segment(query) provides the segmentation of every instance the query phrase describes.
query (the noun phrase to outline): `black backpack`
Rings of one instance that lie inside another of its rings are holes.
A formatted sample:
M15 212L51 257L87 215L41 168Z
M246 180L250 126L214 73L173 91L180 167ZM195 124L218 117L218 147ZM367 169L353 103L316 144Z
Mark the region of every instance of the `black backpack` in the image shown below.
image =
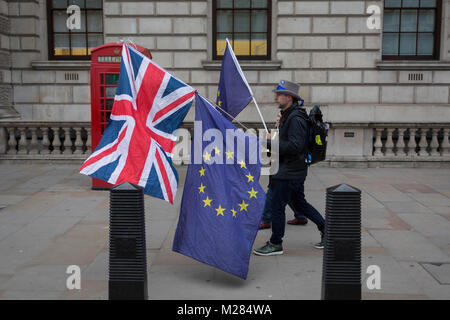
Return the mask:
M306 159L305 160L308 165L311 165L319 162L325 160L326 156L327 141L328 131L331 124L323 122L323 116L319 105L315 105L310 111L308 120L309 126L308 144L307 151Z

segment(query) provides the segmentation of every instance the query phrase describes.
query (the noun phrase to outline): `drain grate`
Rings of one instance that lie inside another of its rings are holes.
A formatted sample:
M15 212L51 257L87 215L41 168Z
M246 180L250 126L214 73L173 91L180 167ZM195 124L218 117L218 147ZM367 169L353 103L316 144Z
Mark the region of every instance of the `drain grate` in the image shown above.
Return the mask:
M450 263L449 263L428 262L424 263L420 263L420 264L436 281L442 285L450 285Z

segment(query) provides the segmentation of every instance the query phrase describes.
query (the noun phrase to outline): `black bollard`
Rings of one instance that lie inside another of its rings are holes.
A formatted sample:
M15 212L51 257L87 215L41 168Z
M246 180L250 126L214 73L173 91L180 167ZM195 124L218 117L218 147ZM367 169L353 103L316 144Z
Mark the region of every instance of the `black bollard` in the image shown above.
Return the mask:
M109 269L109 300L147 300L148 296L147 287L146 241L145 240L145 223L143 189L139 186L128 183L123 183L110 189L110 228Z
M361 300L361 191L344 183L327 189L326 200L325 246L324 248L322 280L322 300Z

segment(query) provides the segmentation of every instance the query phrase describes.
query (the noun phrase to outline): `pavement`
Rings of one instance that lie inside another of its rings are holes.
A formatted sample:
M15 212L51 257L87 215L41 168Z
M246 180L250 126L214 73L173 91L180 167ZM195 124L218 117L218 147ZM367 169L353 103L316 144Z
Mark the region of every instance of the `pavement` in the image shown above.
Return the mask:
M79 164L1 164L0 172L0 299L108 299L109 191L91 191L91 179L78 173ZM359 188L362 192L362 299L450 299L450 169L386 168L352 169L312 167L305 186L306 197L324 216L326 188L343 183ZM283 255L267 257L251 256L247 281L243 280L171 251L174 234L177 223L186 167L179 167L180 184L174 206L160 200L145 195L148 286L148 299L215 299L219 300L276 299L321 299L323 250L314 249L313 244L321 239L315 226L310 222L305 226L286 226ZM78 265L81 270L81 289L68 290L65 283L70 275L66 272L69 265ZM380 288L368 288L367 281L372 274L365 272L371 264L380 267ZM253 247L261 247L270 237L270 230L260 230ZM267 186L267 177L261 177L261 185ZM293 217L293 212L287 209L287 218Z

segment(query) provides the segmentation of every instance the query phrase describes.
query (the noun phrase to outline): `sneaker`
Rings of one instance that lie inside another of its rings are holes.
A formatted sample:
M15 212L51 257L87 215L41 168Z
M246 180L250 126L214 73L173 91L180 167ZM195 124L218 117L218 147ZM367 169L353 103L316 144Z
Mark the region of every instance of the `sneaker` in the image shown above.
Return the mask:
M296 219L294 219L287 221L287 224L294 225L305 225L309 222L308 221L306 218L300 219L294 218Z
M318 243L314 244L314 247L318 249L323 249L325 245L324 238L324 236L322 232L321 235L321 241Z
M255 253L254 254L262 256L279 255L283 254L283 249L281 244L278 245L274 244L273 244L269 241L268 241L265 246L262 247L253 251Z
M271 228L271 223L266 223L261 221L259 226L259 230L263 229L267 229Z

